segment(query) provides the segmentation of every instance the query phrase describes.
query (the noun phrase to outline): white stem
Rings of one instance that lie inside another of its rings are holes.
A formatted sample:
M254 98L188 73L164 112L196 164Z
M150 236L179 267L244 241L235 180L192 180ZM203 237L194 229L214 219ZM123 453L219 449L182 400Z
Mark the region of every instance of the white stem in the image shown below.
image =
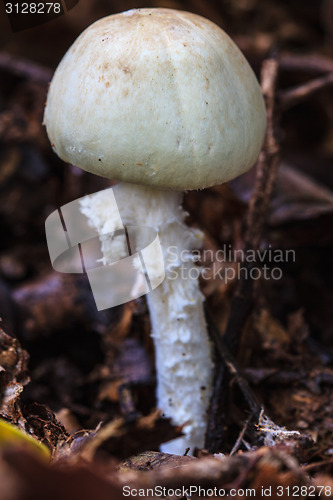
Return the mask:
M186 448L203 448L207 419L207 411L211 393L213 368L211 348L207 332L203 308L204 298L199 289L198 279L199 269L194 263L191 252L201 246L202 233L184 224L186 214L181 207L182 194L178 192L164 191L131 184L120 183L113 188L121 218L124 224L134 224L152 227L158 231L165 263L166 277L162 284L152 291L147 296L155 348L157 380L157 404L163 411L165 416L171 418L175 425L184 425L184 436L163 445L163 452L183 454ZM99 231L107 224L108 230L112 231L111 213L108 211L106 195L102 192L92 196L89 203L85 202L82 211ZM103 240L104 257L107 264L107 246Z

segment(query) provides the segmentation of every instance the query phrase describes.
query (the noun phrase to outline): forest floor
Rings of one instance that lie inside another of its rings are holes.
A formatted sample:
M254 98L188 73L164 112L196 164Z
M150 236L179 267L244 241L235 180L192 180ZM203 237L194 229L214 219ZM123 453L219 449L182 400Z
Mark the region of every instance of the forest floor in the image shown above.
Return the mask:
M97 312L86 275L60 274L52 269L45 238L45 218L67 202L110 186L110 182L63 163L51 150L42 122L48 84L60 58L81 31L98 17L139 6L128 1L82 0L69 14L44 25L1 40L0 65L0 319L0 415L46 445L52 454L51 464L40 460L33 450L21 450L25 440L18 437L11 447L2 447L0 430L0 500L123 498L125 485L131 497L140 489L164 487L163 497L209 496L214 487L216 496L333 497L333 91L333 1L277 1L244 0L148 2L147 6L166 6L195 12L212 20L225 29L246 56L260 80L268 112L268 133L258 164L246 174L228 184L185 194L184 205L189 214L188 223L204 231L203 255L223 255L223 259L201 262L216 277L201 283L207 306L207 320L215 350L216 373L205 449L197 451L196 457L164 455L158 451L161 443L180 434L156 409L154 352L150 332L149 315L144 297L115 308ZM261 279L247 279L254 265L232 259L234 250L260 252ZM198 487L205 488L205 494L198 495ZM233 279L225 279L232 268ZM174 490L184 487L180 496ZM266 265L267 277L261 274Z

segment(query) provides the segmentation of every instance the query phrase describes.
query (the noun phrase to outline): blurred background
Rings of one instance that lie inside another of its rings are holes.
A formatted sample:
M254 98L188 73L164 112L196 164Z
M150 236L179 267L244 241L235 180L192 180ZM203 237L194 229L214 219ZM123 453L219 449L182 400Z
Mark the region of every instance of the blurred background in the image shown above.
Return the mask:
M215 22L225 30L247 54L257 62L273 47L286 50L307 51L317 50L330 52L333 34L332 22L332 2L328 0L268 0L264 2L259 0L221 0L217 1L189 0L181 2L173 1L151 1L141 2L126 0L79 0L76 6L64 15L48 23L12 35L8 20L5 15L4 4L0 8L1 19L0 46L10 53L30 58L52 68L56 66L62 56L81 31L93 22L101 17L133 8L146 7L163 7L187 10L203 16Z

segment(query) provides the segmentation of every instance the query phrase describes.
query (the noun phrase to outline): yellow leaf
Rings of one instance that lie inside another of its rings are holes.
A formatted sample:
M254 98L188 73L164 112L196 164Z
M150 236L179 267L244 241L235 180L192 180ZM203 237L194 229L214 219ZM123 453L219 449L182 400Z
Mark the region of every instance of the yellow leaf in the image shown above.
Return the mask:
M39 442L39 441L17 427L0 418L0 450L6 447L12 446L19 447L23 447L29 450L33 453L38 454L42 458L46 459L50 459L51 454L48 448L43 444Z

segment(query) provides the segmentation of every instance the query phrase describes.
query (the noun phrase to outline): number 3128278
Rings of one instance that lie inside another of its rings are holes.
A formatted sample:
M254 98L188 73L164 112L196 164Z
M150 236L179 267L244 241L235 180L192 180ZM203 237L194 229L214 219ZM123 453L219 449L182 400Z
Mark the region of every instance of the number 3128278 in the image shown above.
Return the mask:
M48 14L52 13L57 14L61 13L61 4L59 3L47 2L49 3L13 3L7 2L5 6L7 14Z

